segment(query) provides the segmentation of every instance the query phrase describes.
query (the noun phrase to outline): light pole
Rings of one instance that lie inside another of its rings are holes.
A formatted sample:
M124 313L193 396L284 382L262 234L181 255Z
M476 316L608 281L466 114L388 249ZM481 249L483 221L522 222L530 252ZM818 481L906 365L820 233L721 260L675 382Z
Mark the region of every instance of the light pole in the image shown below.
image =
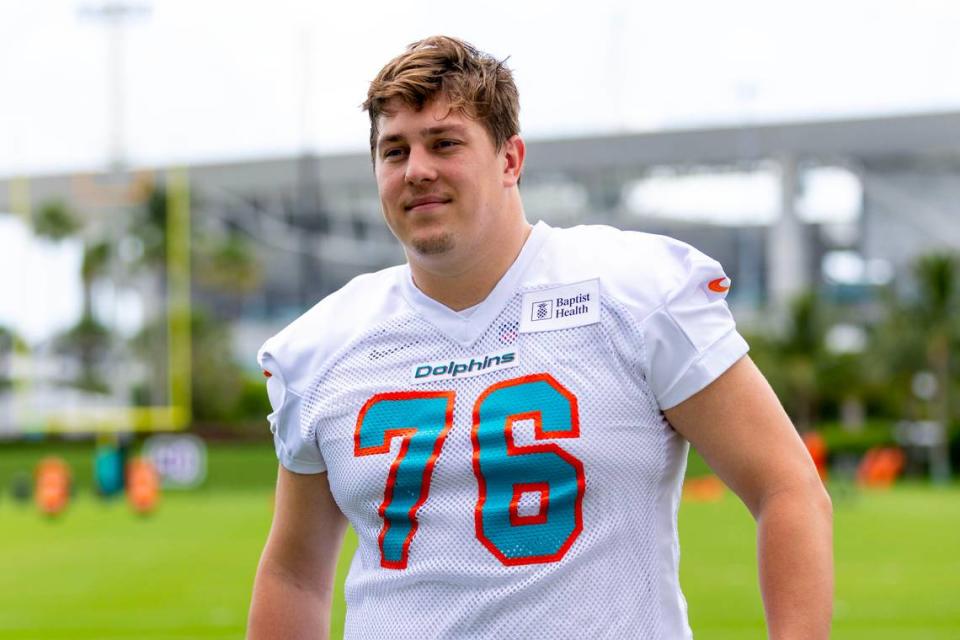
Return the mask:
M125 53L124 28L126 24L139 17L150 15L150 5L124 2L120 0L109 0L95 6L84 6L79 9L79 16L105 22L109 27L109 34L107 58L108 76L108 98L109 166L115 173L121 173L126 167L126 154L124 134L125 105L124 61Z

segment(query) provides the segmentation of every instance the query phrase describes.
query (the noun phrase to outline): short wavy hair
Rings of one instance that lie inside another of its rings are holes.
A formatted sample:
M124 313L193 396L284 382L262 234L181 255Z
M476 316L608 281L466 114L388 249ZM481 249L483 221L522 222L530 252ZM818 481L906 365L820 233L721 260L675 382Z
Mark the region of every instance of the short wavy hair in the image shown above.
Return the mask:
M389 101L396 98L418 111L434 98L441 96L448 100L450 108L480 122L490 134L497 151L512 136L519 133L519 97L512 73L505 65L506 59L499 60L466 42L452 37L439 35L420 40L409 45L405 51L385 65L370 84L367 97L362 107L370 116L370 155L375 156L376 142L379 134L378 121Z

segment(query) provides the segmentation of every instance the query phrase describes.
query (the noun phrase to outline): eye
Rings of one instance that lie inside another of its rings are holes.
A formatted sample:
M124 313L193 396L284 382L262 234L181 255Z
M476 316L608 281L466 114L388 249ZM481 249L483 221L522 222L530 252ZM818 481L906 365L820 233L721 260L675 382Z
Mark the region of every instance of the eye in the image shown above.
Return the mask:
M460 141L451 139L442 139L437 142L435 146L438 148L443 149L451 148L460 145Z
M382 156L385 160L398 158L402 156L404 152L403 148L399 147L391 147L393 148L388 148L383 151Z

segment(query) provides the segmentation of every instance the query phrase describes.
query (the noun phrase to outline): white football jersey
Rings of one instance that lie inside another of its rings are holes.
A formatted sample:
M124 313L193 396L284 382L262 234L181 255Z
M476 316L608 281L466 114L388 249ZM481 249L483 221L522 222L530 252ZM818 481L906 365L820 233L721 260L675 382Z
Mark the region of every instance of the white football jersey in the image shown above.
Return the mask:
M686 606L678 581L677 512L688 447L661 414L709 384L748 351L724 300L729 283L719 264L689 246L665 237L598 226L557 229L538 223L518 258L481 305L456 313L417 290L405 265L358 277L266 342L259 355L274 410L269 417L280 462L295 473L327 472L332 495L358 535L359 544L346 581L346 637L367 639L480 638L486 639L631 638L690 638Z

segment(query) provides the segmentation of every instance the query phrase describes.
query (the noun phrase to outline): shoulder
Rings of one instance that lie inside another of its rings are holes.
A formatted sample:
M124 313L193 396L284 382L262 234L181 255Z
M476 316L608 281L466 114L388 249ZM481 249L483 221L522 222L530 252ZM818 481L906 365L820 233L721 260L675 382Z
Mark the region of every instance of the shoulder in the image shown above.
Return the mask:
M542 253L541 268L536 271L542 283L599 279L606 295L640 312L651 311L664 304L681 289L698 284L690 281L704 278L705 283L713 279L724 277L722 269L717 262L688 244L666 236L636 231L626 231L603 225L583 225L570 228L553 228Z
M309 383L342 348L367 331L370 326L400 312L406 304L400 294L398 284L404 266L396 266L376 272L357 276L341 288L323 299L263 344L257 356L261 367L272 375L281 376L286 387L299 395Z
M747 352L747 344L736 331L735 323L725 300L730 284L719 263L686 243L664 236L615 229L611 227L592 226L554 230L546 244L539 272L558 282L580 282L592 279L599 281L602 303L616 317L624 310L642 344L640 360L644 375L661 409L673 407L707 386Z

